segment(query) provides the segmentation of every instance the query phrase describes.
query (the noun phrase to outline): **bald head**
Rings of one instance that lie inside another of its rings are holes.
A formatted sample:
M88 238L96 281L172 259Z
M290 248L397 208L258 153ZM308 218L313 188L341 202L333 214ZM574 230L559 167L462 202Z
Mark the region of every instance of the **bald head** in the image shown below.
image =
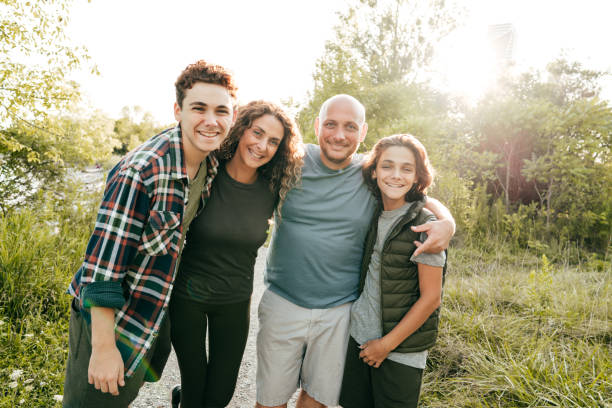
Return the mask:
M332 97L323 103L319 115L315 121L315 131L321 151L321 159L324 165L331 169L336 170L342 169L351 163L353 155L357 150L360 144L365 138L367 130L367 124L365 120L365 108L358 100L348 95L343 94Z
M345 94L338 94L331 97L324 102L320 108L319 117L320 122L323 122L325 119L330 106L337 103L347 103L352 104L357 115L356 119L360 126L365 123L365 108L362 103L352 96Z

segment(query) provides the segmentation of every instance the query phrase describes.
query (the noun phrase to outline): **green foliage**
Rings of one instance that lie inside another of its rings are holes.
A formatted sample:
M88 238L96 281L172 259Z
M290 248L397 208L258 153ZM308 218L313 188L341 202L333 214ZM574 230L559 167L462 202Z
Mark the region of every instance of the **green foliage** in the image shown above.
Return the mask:
M307 141L313 141L313 123L323 102L334 94L345 93L354 96L366 106L369 126L368 137L364 146L370 146L381 137L401 131L435 133L436 124L445 113L447 100L425 85L417 83L415 73L427 66L431 60L433 48L440 38L454 27L454 10L444 2L435 0L424 2L398 0L354 1L347 11L339 14L339 22L335 29L335 38L327 42L324 54L317 62L314 76L314 90L310 99L298 114L298 123Z
M32 207L0 215L0 350L0 407L48 407L62 405L54 400L54 395L61 395L68 347L67 339L70 297L64 293L74 273L80 265L87 241L92 229L95 211L91 194L79 191L76 185L68 185L64 190L53 195L49 193L38 193Z
M45 121L25 124L19 123L11 128L0 130L0 201L0 209L4 212L19 204L23 204L25 199L32 198L34 193L40 188L46 191L53 191L65 178L66 167L78 167L104 160L110 156L114 147L118 145L112 130L113 122L98 112L93 113L58 117L48 117Z
M425 376L421 404L430 407L531 407L540 406L585 407L606 406L612 402L612 363L610 351L610 300L612 285L610 269L603 273L585 269L566 268L549 262L545 257L538 258L526 251L512 255L505 243L497 242L491 256L485 256L479 247L466 246L452 250L444 296L439 342L431 351Z
M72 45L66 36L65 29L68 23L68 15L72 0L38 1L12 0L0 0L0 84L0 123L13 123L22 120L42 120L50 112L60 112L73 104L78 94L77 85L67 80L70 73L89 61L86 48ZM91 67L92 72L97 73L97 68Z
M122 111L122 115L119 119L115 121L113 132L120 145L115 148L115 153L122 155L135 148L154 135L171 126L159 126L155 121L151 113L147 112L143 112L139 106L129 107L125 106Z
M499 88L489 93L477 106L466 114L469 132L465 136L467 151L459 161L459 174L470 179L476 184L486 184L493 199L502 198L506 228L497 228L498 232L509 233L514 245L523 245L529 242L556 240L572 241L593 251L605 252L610 244L612 230L610 225L612 202L610 156L612 136L612 108L607 101L597 99L597 80L604 74L582 68L580 64L559 60L548 65L547 76L536 74L524 74L517 77L505 76Z

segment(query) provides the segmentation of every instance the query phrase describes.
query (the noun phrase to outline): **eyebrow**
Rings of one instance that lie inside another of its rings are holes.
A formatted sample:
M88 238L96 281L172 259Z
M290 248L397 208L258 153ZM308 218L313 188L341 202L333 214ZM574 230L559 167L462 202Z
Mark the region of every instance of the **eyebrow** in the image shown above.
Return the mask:
M399 162L397 163L401 165L416 166L416 164L409 162ZM392 163L392 164L396 163L395 161L388 159L384 160L380 163Z
M190 104L190 106L194 106L209 107L207 106L209 105L204 102L199 101L195 101ZM219 105L215 107L217 108L215 109L223 109L223 108L228 110L230 109L228 106L224 105Z

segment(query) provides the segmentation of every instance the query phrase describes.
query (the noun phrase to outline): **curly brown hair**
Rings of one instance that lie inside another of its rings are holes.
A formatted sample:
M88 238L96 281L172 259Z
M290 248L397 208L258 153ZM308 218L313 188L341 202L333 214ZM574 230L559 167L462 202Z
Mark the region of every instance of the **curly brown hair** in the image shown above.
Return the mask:
M220 85L227 89L231 97L235 100L237 88L231 74L223 67L219 65L210 64L203 60L198 61L189 65L183 70L175 82L176 98L178 104L182 109L182 103L185 97L186 90L191 89L196 83L201 82Z
M408 148L414 155L416 163L416 181L411 190L406 193L405 198L406 201L416 201L421 199L427 194L427 188L432 185L435 172L429 161L426 150L422 143L415 137L409 134L397 134L380 139L375 145L365 161L363 165L363 177L368 187L374 194L379 201L383 201L375 178L373 177L373 173L376 168L382 153L388 148L394 146L400 146Z
M252 126L253 121L265 115L271 115L278 119L283 128L283 138L273 158L267 163L257 169L258 173L268 182L271 190L275 195L277 202L277 210L280 217L280 210L289 190L298 184L300 180L304 152L302 138L296 124L279 106L267 101L258 100L239 107L236 121L229 134L220 147L218 157L223 161L229 161L234 155L244 132Z

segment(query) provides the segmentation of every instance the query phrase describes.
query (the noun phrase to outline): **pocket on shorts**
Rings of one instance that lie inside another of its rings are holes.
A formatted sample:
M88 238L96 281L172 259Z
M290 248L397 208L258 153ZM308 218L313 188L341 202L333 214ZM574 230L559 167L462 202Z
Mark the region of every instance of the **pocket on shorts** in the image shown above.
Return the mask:
M148 221L141 236L141 242L139 245L138 250L152 256L168 255L174 247L177 252L181 234L180 227L181 221L181 217L179 213L168 211L156 211L154 210L150 212Z

